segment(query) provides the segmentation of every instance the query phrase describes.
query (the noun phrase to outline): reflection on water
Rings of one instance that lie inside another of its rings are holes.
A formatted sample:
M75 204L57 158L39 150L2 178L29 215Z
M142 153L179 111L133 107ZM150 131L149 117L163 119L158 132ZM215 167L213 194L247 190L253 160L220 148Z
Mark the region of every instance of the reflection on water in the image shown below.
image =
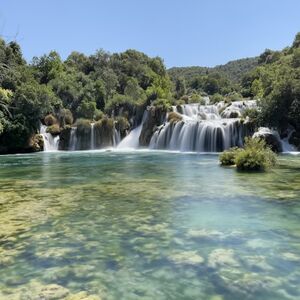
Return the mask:
M0 156L0 299L199 299L218 300L259 299L300 299L300 156L281 156L279 167L267 173L238 173L233 168L219 168L217 156L158 152L86 152L68 153L59 152L14 156Z

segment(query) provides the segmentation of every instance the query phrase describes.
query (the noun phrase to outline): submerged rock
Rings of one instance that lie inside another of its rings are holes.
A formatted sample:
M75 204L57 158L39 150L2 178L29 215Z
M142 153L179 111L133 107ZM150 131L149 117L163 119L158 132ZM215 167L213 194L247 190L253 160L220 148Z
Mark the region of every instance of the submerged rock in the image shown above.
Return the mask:
M88 295L88 293L84 291L78 293L77 294L71 295L66 298L66 300L101 300L101 298L99 296L95 295Z
M196 251L185 251L176 253L170 255L169 258L173 263L177 264L181 264L196 265L201 264L204 262L204 258L199 255Z
M238 267L239 265L238 261L234 258L234 251L231 249L225 249L219 248L221 249L216 249L212 251L209 255L208 262L208 266L212 268L218 268L216 267L227 266Z
M282 254L282 258L285 260L293 262L300 262L300 255L295 254L290 252L286 252Z
M261 255L255 255L253 256L246 256L242 258L246 265L252 269L257 269L265 271L269 271L273 269L267 262L266 259L266 257Z

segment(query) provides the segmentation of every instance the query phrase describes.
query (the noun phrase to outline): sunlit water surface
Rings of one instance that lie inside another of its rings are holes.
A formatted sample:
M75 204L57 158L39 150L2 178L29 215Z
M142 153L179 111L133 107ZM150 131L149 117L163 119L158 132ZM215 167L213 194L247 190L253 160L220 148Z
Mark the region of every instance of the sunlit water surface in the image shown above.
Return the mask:
M70 153L58 152L0 157L0 299L158 299L189 299L220 300L261 299L265 300L300 299L300 156L281 156L279 166L267 173L240 173L231 168L219 167L217 156L158 152L78 152Z

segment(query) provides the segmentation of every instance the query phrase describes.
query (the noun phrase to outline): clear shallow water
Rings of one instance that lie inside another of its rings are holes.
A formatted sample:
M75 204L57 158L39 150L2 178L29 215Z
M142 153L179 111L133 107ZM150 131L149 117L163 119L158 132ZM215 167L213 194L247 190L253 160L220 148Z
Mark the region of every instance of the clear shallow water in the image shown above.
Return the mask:
M300 299L300 156L281 156L279 167L267 173L240 174L233 169L219 167L217 156L158 152L58 152L0 157L0 299L200 299L207 300L272 299Z

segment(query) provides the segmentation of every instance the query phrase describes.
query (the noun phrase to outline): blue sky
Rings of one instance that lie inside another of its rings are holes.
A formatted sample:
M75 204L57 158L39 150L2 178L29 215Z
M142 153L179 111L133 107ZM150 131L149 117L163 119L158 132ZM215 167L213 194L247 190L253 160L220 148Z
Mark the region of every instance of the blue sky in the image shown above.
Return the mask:
M168 67L177 66L189 66L193 65L212 66L225 63L230 60L258 55L266 48L281 49L291 44L295 35L300 29L300 0L294 0L163 0L28 0L0 0L0 33L6 40L14 39L21 44L24 56L29 61L35 56L39 56L52 50L57 50L64 60L73 49L90 55L97 49L102 48L111 52L119 52L131 48L142 51L151 56L161 56Z

